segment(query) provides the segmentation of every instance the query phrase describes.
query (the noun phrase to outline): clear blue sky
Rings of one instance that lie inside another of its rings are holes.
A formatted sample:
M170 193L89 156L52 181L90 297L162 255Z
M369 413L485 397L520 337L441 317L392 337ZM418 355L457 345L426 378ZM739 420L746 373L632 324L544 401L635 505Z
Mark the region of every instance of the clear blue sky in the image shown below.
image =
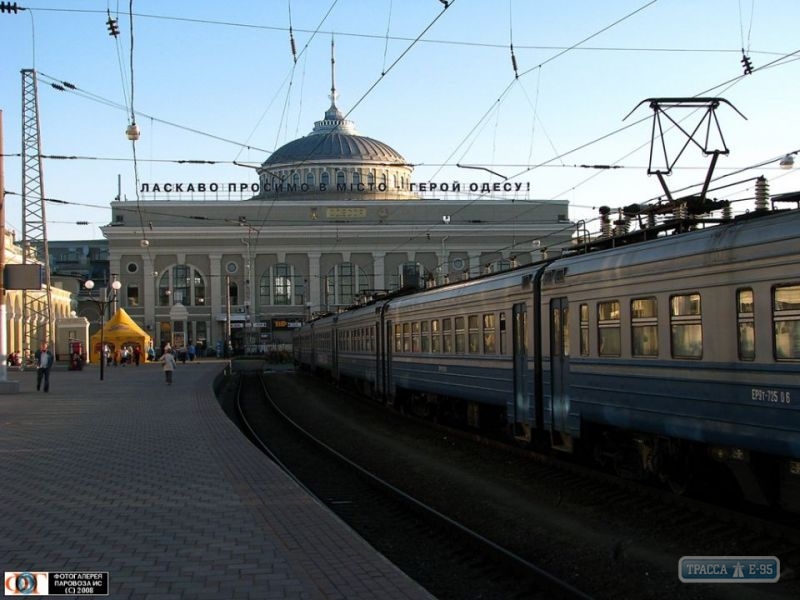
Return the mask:
M388 143L415 166L414 182L501 182L491 172L458 168L455 164L481 165L529 188L528 199L569 199L572 219L591 219L600 205L618 207L662 194L657 179L647 174L652 111L645 104L623 121L639 102L649 97L721 96L747 116L747 121L725 105L716 111L730 154L719 159L717 176L800 150L800 3L796 0L630 0L598 1L454 0L448 9L438 0L133 1L133 80L131 74L129 2L114 0L28 0L17 4L30 10L0 15L0 109L4 110L5 190L20 194L21 69L34 68L38 71L42 154L84 157L74 160L44 159L44 194L69 204L47 203L48 237L55 240L100 238L121 175L123 197L137 198L133 150L124 133L130 118L131 92L142 136L136 144L139 182L256 182L255 173L231 162L260 163L278 146L308 133L329 105L331 32L335 35L338 106L354 121L360 133ZM800 190L800 157L794 170L779 170L776 162L722 180L729 183L765 174L773 193ZM703 181L709 159L690 146L668 180L672 190ZM737 211L751 209L752 181L711 195L738 200ZM7 226L22 232L20 195L6 196ZM108 36L106 9L119 19L120 37ZM691 130L700 114L684 110L673 113ZM56 91L49 85L52 80L71 82L81 93ZM742 47L750 57L755 73L742 78ZM666 139L672 157L684 140L674 132ZM605 171L575 167L584 164L621 166ZM294 64L288 30L291 22L298 58ZM519 78L515 78L509 45L513 43ZM219 164L185 165L185 160L215 161Z

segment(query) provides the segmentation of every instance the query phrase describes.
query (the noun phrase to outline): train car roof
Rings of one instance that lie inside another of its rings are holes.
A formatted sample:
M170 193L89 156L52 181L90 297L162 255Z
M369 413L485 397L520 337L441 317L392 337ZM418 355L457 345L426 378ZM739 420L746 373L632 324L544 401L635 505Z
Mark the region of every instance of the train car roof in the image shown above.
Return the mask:
M662 261L696 257L698 266L713 261L718 251L734 248L745 249L783 240L797 239L800 228L800 210L770 212L760 215L750 214L729 223L719 224L693 231L660 237L624 246L580 254L575 254L554 260L547 267L546 280L551 273L566 269L569 276L638 265L655 264Z

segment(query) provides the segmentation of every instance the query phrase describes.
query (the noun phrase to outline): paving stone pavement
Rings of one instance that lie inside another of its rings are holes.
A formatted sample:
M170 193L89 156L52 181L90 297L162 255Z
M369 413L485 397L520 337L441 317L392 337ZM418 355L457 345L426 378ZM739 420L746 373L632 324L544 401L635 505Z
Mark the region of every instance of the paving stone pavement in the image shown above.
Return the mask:
M177 599L353 599L432 598L281 471L245 439L223 413L213 394L213 381L227 363L207 360L178 366L173 386L167 386L159 365L109 367L100 382L97 366L73 372L58 364L52 373L50 393L35 391L35 372L7 371L7 380L20 381L19 393L0 395L0 563L3 571L105 571L109 573L109 598L160 600Z

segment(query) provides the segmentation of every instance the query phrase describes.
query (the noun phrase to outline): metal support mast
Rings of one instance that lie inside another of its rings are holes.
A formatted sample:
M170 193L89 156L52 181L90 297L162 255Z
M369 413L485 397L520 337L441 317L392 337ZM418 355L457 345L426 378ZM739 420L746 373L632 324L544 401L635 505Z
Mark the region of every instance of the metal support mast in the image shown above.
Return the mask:
M23 343L33 351L44 341L54 342L54 330L52 316L52 298L50 280L50 264L46 229L45 202L41 156L40 129L36 72L32 69L23 69L22 73L22 182L23 228L22 244L23 264L34 262L43 265L45 290L23 290Z

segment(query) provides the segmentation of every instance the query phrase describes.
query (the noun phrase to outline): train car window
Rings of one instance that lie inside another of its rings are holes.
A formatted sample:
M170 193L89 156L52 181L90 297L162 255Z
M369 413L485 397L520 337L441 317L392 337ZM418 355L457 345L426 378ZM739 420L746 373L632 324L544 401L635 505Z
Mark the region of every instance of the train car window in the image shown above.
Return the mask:
M443 318L442 321L442 331L443 349L443 353L449 354L453 353L452 328L451 318Z
M774 351L776 360L800 360L800 285L792 285L790 286L778 286L773 289Z
M503 355L506 353L506 318L505 313L501 312L499 316L499 326L500 333L499 338L500 342L499 349L500 354Z
M658 327L657 302L655 297L631 299L631 332L632 356L641 356L658 357Z
M480 352L480 341L479 320L477 315L470 315L468 318L468 345L469 353L474 354Z
M569 325L569 306L562 306L562 328L563 350L563 357L570 357L570 348Z
M493 313L483 314L483 353L492 355L496 353L496 333L495 316Z
M756 327L753 304L753 290L749 289L743 289L741 290L736 290L736 311L737 335L736 339L739 355L739 360L756 360Z
M670 298L670 317L672 352L672 358L687 358L698 359L702 358L703 346L701 299L700 294L688 294L684 295L677 295Z
M463 316L461 317L455 317L454 321L455 337L455 352L458 354L464 354L466 350L465 320Z
M602 302L597 304L598 314L598 350L600 356L620 356L621 350L620 311L620 302L615 300L614 301Z
M415 321L412 325L412 329L411 348L412 352L420 352L421 347L420 338L420 323Z
M410 323L404 323L402 327L403 327L403 342L402 347L404 352L409 352L411 349L411 330Z
M434 353L441 353L441 333L438 319L435 319L430 322L431 328L431 351Z
M421 351L425 353L430 352L429 321L423 321L420 323L421 327Z
M580 346L579 351L581 356L589 356L590 352L589 347L589 308L588 304L582 304L579 306L580 324Z
M402 326L399 324L394 324L394 350L398 353L402 351Z

